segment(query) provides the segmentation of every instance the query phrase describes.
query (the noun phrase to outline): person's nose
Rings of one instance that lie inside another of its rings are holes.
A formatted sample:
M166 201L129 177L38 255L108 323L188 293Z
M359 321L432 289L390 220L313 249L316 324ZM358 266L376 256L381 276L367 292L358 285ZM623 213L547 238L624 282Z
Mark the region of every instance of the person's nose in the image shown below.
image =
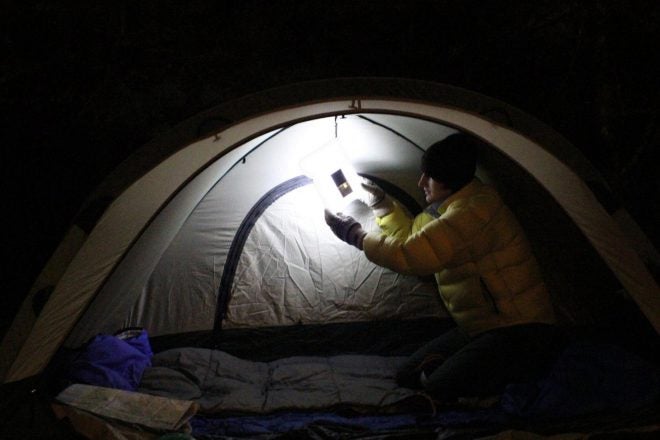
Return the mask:
M424 188L426 180L426 174L424 173L422 173L418 181L418 187L422 189Z

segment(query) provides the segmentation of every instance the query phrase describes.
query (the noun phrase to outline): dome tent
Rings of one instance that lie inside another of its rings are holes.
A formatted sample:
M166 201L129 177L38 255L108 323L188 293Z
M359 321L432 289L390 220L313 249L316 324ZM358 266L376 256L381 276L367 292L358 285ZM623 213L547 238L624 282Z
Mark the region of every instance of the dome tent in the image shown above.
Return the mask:
M305 84L269 91L222 105L179 126L172 134L140 149L101 185L42 273L3 342L2 370L8 383L40 374L61 345L76 347L98 333L133 326L145 327L153 337L199 332L221 333L225 328L270 327L445 316L429 282L399 276L368 264L358 252L335 240L322 221L322 207L299 169L300 160L332 138L340 138L357 171L382 183L413 211L421 202L416 186L420 153L433 142L459 129L484 140L494 148L480 152L479 176L498 187L527 230L550 285L559 314L567 324L598 322L601 305L623 288L656 331L660 331L660 290L642 261L658 255L647 241L628 238L635 225L620 207L606 209L590 188L607 188L606 183L580 153L555 132L517 109L485 97L448 86L403 80L348 79ZM39 315L33 316L33 296L49 286L54 288ZM369 225L369 212L360 212L360 220ZM100 218L92 214L100 203Z

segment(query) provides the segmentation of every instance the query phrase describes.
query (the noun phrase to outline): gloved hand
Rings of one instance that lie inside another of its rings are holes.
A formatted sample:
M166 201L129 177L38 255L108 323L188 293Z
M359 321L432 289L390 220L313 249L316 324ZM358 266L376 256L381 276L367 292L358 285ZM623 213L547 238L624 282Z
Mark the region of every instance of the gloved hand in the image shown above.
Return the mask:
M392 200L381 188L372 182L367 180L361 184L363 189L367 192L368 197L364 201L373 211L375 216L382 217L393 211L394 207Z
M343 241L356 247L361 250L363 249L362 243L366 233L363 229L360 223L356 221L353 217L339 213L336 215L325 209L325 220L335 235Z

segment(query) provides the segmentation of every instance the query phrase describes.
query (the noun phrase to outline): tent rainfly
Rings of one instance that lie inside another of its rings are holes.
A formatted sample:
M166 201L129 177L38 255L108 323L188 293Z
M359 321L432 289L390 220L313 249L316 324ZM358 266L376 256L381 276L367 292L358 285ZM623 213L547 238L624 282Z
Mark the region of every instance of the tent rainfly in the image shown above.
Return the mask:
M580 152L552 129L507 104L457 88L417 81L388 79L348 79L301 84L273 90L222 105L188 121L134 153L95 191L36 281L1 345L0 376L6 384L42 374L60 347L79 347L95 335L134 326L145 328L153 338L201 332L217 335L228 329L396 320L446 316L431 281L401 276L369 263L361 253L336 240L323 221L323 204L300 162L329 141L337 140L358 174L374 179L414 212L423 202L417 184L420 156L429 145L460 129L482 139L491 147L481 152L477 176L497 187L524 225L540 261L562 323L568 326L595 325L610 311L605 305L614 296L624 296L640 310L639 317L660 333L660 288L646 267L658 263L658 253L623 208L607 201L607 184ZM376 227L368 209L354 212L367 227ZM41 311L32 307L47 291L49 295Z

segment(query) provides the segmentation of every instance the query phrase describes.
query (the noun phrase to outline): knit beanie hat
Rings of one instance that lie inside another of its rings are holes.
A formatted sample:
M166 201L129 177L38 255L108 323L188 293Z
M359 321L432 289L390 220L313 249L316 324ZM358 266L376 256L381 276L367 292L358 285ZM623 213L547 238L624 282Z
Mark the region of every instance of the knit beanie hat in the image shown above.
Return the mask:
M442 140L435 143L428 148L423 155L421 161L421 171L423 172L438 182L442 182L454 192L458 190L467 184L473 179L476 170L477 152L479 145L484 145L481 141L471 136L461 133L457 133L449 136Z

